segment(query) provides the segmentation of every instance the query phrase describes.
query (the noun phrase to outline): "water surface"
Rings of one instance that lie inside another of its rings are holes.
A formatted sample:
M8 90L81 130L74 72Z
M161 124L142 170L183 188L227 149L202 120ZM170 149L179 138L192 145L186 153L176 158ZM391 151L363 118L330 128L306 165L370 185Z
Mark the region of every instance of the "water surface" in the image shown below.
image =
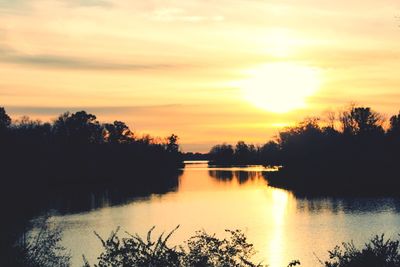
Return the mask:
M187 164L179 179L177 187L172 192L146 197L131 197L114 205L106 191L102 196L95 195L91 196L94 205L91 210L78 213L69 213L64 211L61 215L55 215L51 218L64 229L63 243L73 254L73 266L81 266L83 253L92 263L101 250L101 244L92 231L98 232L101 236L106 237L120 225L121 230L139 234L144 236L152 226L156 226L156 234L170 230L180 224L180 228L172 238L171 243L179 243L193 235L196 230L203 229L210 233L216 233L222 237L225 229L242 229L258 251L256 259L275 267L287 266L288 262L294 259L299 259L303 266L320 266L317 257L324 259L328 258L327 250L344 241L354 240L356 244L361 244L375 234L385 233L389 237L396 237L400 230L400 200L395 198L297 198L292 192L269 187L263 175L265 169L259 166L227 168L209 168L206 163L200 164Z

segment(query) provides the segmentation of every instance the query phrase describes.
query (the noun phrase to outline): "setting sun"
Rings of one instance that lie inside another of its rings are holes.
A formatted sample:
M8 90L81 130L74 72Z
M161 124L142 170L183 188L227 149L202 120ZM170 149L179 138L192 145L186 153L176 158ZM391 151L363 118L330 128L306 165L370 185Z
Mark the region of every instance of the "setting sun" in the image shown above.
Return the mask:
M305 107L305 102L306 98L314 94L320 87L320 76L318 70L310 67L292 63L279 62L264 65L248 72L248 78L240 82L240 88L242 89L245 99L257 107L269 111L277 113L284 113L296 109Z

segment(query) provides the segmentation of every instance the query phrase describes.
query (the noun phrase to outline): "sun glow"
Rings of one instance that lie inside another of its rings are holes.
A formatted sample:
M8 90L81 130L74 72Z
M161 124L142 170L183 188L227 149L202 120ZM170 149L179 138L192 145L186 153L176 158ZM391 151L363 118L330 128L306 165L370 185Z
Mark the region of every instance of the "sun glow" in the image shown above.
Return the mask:
M283 62L278 62L264 65L258 68L246 72L248 78L242 80L239 84L245 99L257 107L269 111L277 113L284 113L295 109L304 108L306 105L306 98L316 93L320 86L320 72L315 68L298 64Z
M301 43L298 38L294 37L293 33L286 29L271 29L265 38L265 42L266 52L276 58L286 58L294 53Z

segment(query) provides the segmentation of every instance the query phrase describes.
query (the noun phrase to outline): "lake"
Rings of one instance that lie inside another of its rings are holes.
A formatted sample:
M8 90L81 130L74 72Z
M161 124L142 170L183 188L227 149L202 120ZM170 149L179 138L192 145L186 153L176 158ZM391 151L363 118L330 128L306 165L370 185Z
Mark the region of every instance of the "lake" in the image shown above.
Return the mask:
M115 202L107 191L102 194L93 194L87 197L91 206L82 211L78 209L64 210L62 212L52 211L51 220L63 228L63 243L72 253L73 266L82 266L82 253L92 263L101 250L101 244L92 231L95 231L105 238L120 225L122 234L126 231L144 236L152 226L156 226L155 235L181 225L171 240L171 244L186 240L198 230L204 229L207 233L215 233L219 236L224 237L224 229L240 229L244 231L259 253L254 258L273 267L286 266L292 260L297 259L301 261L303 266L320 266L317 257L323 260L328 257L327 251L343 241L354 240L355 244L362 244L374 235L384 233L388 237L396 238L400 230L400 200L396 198L357 198L323 197L315 198L297 197L292 193L285 190L269 187L266 178L268 174L262 166L226 168L211 168L204 162L196 164L191 163L186 165L175 186L166 193L140 197L124 197Z

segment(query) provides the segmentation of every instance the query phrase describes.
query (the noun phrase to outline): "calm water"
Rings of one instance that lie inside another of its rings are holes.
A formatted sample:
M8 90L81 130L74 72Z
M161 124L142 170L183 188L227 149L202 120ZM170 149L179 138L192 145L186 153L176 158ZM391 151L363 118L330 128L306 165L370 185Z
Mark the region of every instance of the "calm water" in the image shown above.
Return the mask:
M225 229L242 229L258 251L257 259L274 267L286 266L290 260L299 259L303 266L320 266L316 257L327 259L327 250L344 241L354 240L357 245L366 241L374 234L384 233L389 237L396 237L400 230L400 199L389 198L297 198L290 192L269 187L262 175L263 167L233 168L208 168L206 164L188 164L179 178L178 186L174 191L160 195L154 195L144 198L130 198L113 206L106 193L101 196L92 196L93 210L85 212L52 216L52 220L63 227L64 231L63 243L73 254L73 266L82 266L82 253L92 262L101 250L100 242L93 233L95 229L103 238L120 225L122 230L143 235L155 224L157 233L170 230L179 224L180 227L171 241L172 243L184 241L200 229L223 236Z

